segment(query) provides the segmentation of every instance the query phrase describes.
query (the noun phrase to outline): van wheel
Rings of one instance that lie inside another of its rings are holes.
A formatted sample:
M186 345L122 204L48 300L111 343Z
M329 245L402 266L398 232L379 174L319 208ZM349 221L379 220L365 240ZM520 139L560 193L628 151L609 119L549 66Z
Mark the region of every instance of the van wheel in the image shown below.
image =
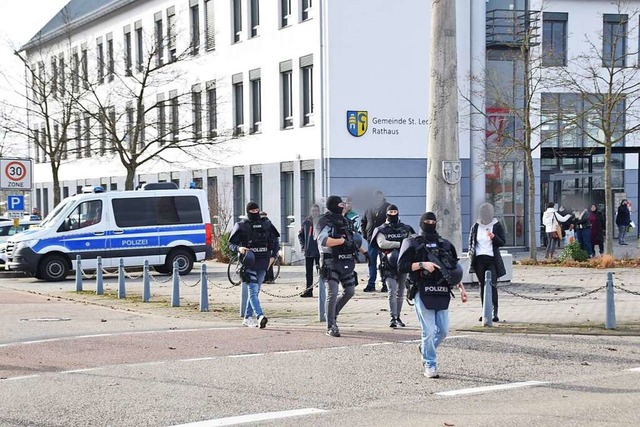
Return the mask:
M156 272L161 274L165 274L165 275L170 273L170 270L167 269L165 265L159 265L153 267Z
M169 272L173 272L173 265L176 260L178 263L178 267L179 275L186 275L190 273L193 268L194 263L194 259L191 253L184 249L175 249L168 254L164 268Z
M65 280L69 271L69 267L66 259L59 255L49 255L42 260L40 264L37 276L43 280L52 282Z

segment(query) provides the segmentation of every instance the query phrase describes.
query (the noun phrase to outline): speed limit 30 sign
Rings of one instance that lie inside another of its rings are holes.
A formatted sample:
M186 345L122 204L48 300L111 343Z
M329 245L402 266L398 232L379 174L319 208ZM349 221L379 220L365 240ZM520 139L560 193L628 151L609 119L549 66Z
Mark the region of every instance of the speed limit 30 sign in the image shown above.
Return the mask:
M32 190L32 165L30 159L12 159L2 158L0 161L0 188L3 189L26 190Z

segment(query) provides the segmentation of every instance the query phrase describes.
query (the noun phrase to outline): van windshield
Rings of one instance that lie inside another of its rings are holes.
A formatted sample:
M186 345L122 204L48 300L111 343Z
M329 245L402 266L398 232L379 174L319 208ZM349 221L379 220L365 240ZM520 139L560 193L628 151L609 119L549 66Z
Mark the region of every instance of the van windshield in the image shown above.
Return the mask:
M48 214L43 221L39 225L40 228L46 228L57 222L57 218L62 211L69 205L70 199L65 199Z

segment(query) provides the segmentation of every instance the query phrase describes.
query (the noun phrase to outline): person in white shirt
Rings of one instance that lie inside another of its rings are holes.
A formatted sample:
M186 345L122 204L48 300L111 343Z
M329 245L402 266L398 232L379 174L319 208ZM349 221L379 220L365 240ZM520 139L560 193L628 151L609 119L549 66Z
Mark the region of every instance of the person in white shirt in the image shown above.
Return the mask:
M555 249L557 244L563 236L560 235L556 235L556 225L566 222L571 218L570 214L564 216L559 214L557 210L553 207L556 205L552 202L549 202L543 216L542 220L547 236L547 246L545 255L545 259L553 259Z

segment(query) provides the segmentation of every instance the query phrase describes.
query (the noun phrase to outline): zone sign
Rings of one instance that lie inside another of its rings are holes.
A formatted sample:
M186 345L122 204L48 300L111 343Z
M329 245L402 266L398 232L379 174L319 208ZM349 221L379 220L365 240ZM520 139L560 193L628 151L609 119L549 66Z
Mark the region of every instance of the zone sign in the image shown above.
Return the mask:
M8 159L4 158L0 160L0 188L5 189L32 190L32 165L30 159Z

